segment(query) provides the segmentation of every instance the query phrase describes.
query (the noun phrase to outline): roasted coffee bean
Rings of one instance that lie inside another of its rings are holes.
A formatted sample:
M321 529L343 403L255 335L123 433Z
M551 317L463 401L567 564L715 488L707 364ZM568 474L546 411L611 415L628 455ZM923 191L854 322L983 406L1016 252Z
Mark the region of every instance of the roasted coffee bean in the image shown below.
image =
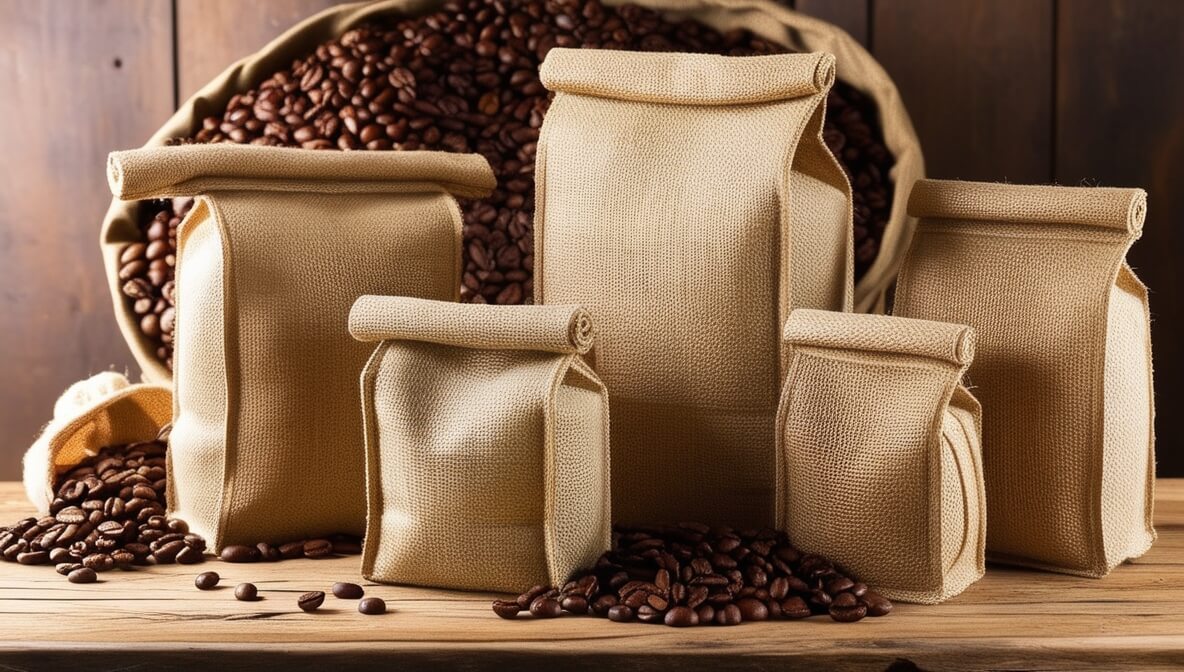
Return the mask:
M742 613L739 607L733 604L729 604L720 609L716 610L715 617L715 624L725 626L738 625L743 621Z
M264 542L259 542L255 547L257 551L259 560L266 561L277 561L283 558L277 548Z
M554 618L561 615L562 609L559 601L546 595L541 595L533 600L529 606L529 610L532 615L539 618Z
M875 592L868 590L859 598L861 603L867 607L867 615L875 617L883 616L889 614L893 609L893 604L890 600Z
M590 607L592 612L598 616L606 616L610 609L618 604L618 599L613 595L601 595L594 600Z
M253 562L258 560L258 551L255 547L242 545L228 545L221 550L220 557L222 561L232 563L244 563Z
M522 610L517 601L499 600L494 600L492 604L493 611L499 616L506 619L513 619L517 617L518 613Z
M522 610L528 609L533 601L539 596L549 591L549 587L542 585L537 585L518 596L517 603Z
M323 604L325 597L325 593L321 591L313 591L302 594L297 601L299 608L306 612L311 612L315 611Z
M74 562L64 562L56 565L55 570L57 573L64 576L69 574L76 569L83 568L82 564Z
M49 560L51 563L74 562L75 558L67 548L57 547L49 551Z
M829 608L829 613L833 620L844 622L853 622L863 619L867 614L867 607L862 603L853 595L849 593L840 593L834 600Z
M365 615L380 615L386 613L386 604L381 598L373 597L367 597L360 600L357 607L359 612Z
M635 610L635 615L638 621L645 623L649 623L653 624L662 623L664 619L664 612L656 609L647 604L643 604Z
M306 542L303 546L303 550L305 557L315 559L324 558L330 556L333 552L333 544L329 541L325 539L315 539Z
M34 565L47 564L50 560L48 551L28 551L20 553L16 556L17 563L28 565Z
M180 542L186 545L176 555L175 559L178 564L186 565L197 564L204 560L202 551L194 546L188 545L188 542Z
M97 574L93 569L86 567L79 567L74 569L67 574L67 579L72 583L79 584L92 583L97 580Z
M338 582L333 584L331 589L334 596L341 599L358 599L362 598L364 594L364 590L360 585L346 582Z
M694 610L686 606L676 606L668 611L665 615L664 622L667 626L676 627L685 627L698 625L699 621L699 614Z
M587 599L581 595L571 595L563 597L560 603L563 610L575 614L583 614L587 613L589 606Z
M705 625L713 623L714 621L716 611L714 607L708 604L700 607L696 610L699 622Z
M113 568L114 563L110 556L106 553L94 553L83 558L82 563L85 567L89 568L97 572L107 571Z
M159 564L169 564L175 562L179 554L186 549L186 543L181 539L174 539L159 545L153 552L152 556Z
M744 621L761 621L766 620L769 616L768 608L764 603L754 598L749 597L738 600L735 605L739 608Z
M278 550L282 559L291 559L303 557L304 553L304 541L299 541L282 544L278 548Z
M786 599L780 603L782 618L798 619L810 617L812 613L809 605L799 596L793 596Z
M135 556L130 552L123 549L116 549L110 554L114 567L122 569L130 567L135 560Z
M204 572L196 576L194 582L196 587L200 590L210 590L217 586L220 580L219 574L215 572L210 571L208 572Z
M634 610L626 605L618 604L609 608L607 612L607 617L614 622L628 622L633 620L635 616Z
M235 598L240 601L255 601L258 597L258 591L256 586L251 583L240 583L235 587L234 594ZM315 606L310 609L306 608L303 602L302 596L300 605L303 610L310 611L319 606L320 602ZM323 601L324 596L321 592L321 600Z

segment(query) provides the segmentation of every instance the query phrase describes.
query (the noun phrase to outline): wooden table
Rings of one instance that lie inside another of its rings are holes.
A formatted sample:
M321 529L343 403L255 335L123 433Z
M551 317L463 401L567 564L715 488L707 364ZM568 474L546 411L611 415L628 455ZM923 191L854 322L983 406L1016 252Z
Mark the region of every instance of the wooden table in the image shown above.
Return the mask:
M1184 479L1158 481L1156 512L1159 539L1148 555L1100 580L991 567L985 578L958 597L939 606L899 605L891 616L844 625L824 618L689 629L614 623L590 617L505 621L491 614L488 595L367 584L367 594L385 598L390 612L380 617L358 615L353 602L328 597L321 611L309 615L296 609L296 595L309 590L327 590L334 580L359 580L357 557L234 566L214 560L198 566L163 566L105 573L98 584L72 585L48 568L0 563L0 670L124 670L146 660L172 668L198 667L213 672L237 670L494 668L499 669L811 669L819 667L874 670L1027 669L1179 669L1184 666ZM19 484L0 483L0 522L9 523L30 514ZM194 589L193 576L208 569L222 573L222 586L208 593ZM264 599L253 603L236 602L232 594L235 583L256 582Z

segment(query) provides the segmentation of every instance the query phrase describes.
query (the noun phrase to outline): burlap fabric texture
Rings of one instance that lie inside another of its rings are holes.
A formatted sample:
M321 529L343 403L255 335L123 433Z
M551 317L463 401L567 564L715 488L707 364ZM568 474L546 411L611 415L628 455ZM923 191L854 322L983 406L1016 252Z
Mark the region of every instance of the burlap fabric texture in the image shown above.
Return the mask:
M580 356L592 345L591 322L578 306L503 306L469 305L394 297L365 296L357 301L350 316L350 330L361 342L381 341L361 376L365 419L369 511L363 558L363 576L374 581L513 593L535 584L562 585L575 570L591 566L610 543L609 409L604 386Z
M360 294L383 293L457 300L462 216L454 196L479 196L493 187L493 175L480 156L425 152L347 153L224 145L196 145L116 152L109 159L109 177L113 192L122 199L187 195L199 197L178 233L175 419L169 452L171 512L185 519L217 549L233 543L279 542L338 532L361 534L365 517L363 432L357 378L371 349L351 339L346 327L350 307Z
M796 310L785 324L784 336L792 351L778 418L777 483L777 524L799 548L828 557L891 599L934 604L958 594L983 575L986 526L980 438L981 408L960 381L974 355L974 331L967 326L883 316Z
M886 145L897 161L892 172L897 197L892 202L891 216L883 233L880 254L855 288L855 309L864 312L883 309L884 294L893 281L916 222L905 211L905 197L914 180L923 176L923 160L918 139L897 89L880 64L851 36L832 24L801 14L770 0L628 0L636 4L659 10L672 20L695 20L723 31L744 28L799 52L830 52L836 56L837 76L875 100ZM200 127L202 118L225 109L228 100L314 50L316 46L358 25L383 21L385 17L425 14L438 8L444 0L386 0L338 4L302 21L254 53L233 64L195 93L147 140L145 147L161 147L170 138L188 136ZM139 202L114 199L102 222L101 245L115 314L123 335L148 381L169 382L172 373L156 358L155 348L138 329L139 318L122 292L123 283L118 279L119 257L124 245L143 240L136 223ZM605 0L608 5L621 5L624 0Z
M167 386L148 384L131 384L124 375L113 372L102 372L70 386L55 403L52 418L26 453L23 462L23 476L27 496L41 514L47 514L55 495L54 484L58 476L96 454L105 447L155 439L172 419L172 394Z
M989 516L987 547L990 559L1087 576L1103 576L1117 564L1145 553L1155 538L1152 522L1154 459L1152 374L1147 291L1124 260L1128 249L1142 232L1147 196L1140 189L1044 187L928 180L918 183L910 198L910 211L922 220L902 270L894 311L901 315L970 324L978 331L978 355L968 375L984 408L984 468Z
M778 333L791 306L850 310L852 271L850 192L846 179L819 136L826 94L834 78L834 58L828 54L786 55L739 58L685 54L552 49L541 69L542 82L556 94L541 133L536 162L535 303L583 304L599 327L593 363L612 392L614 513L618 520L632 522L695 520L745 526L768 525L772 519L774 422L782 371Z

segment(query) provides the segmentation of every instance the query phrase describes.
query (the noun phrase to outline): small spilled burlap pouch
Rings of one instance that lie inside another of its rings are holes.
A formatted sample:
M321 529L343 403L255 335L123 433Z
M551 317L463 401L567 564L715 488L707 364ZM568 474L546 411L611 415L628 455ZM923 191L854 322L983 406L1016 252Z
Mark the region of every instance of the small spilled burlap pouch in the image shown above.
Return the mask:
M151 384L130 384L125 376L112 372L102 372L70 386L55 403L52 419L26 453L23 462L24 485L29 499L41 514L46 514L56 494L54 487L59 475L69 470L106 447L156 439L172 420L172 395L168 386Z
M773 506L774 421L782 373L779 330L791 306L850 310L852 291L851 206L848 182L820 137L826 94L834 79L834 57L825 53L748 57L561 49L551 50L540 71L542 82L556 94L543 126L536 160L535 303L583 304L599 327L593 363L612 392L614 513L619 521L655 523L694 520L740 526L769 525Z
M193 195L199 198L179 230L176 293L175 421L170 444L169 508L219 549L228 544L286 541L341 532L360 534L365 527L364 446L357 381L370 349L350 338L346 326L349 309L359 295L378 292L454 300L458 297L461 215L454 195L473 197L486 193L495 183L487 163L479 156L423 152L344 153L231 145L196 145L116 152L110 157L109 176L113 192L122 199Z
M1152 508L1154 470L1152 374L1147 291L1124 260L1128 249L1141 233L1146 207L1146 193L1138 189L1046 187L928 180L918 183L910 198L910 212L922 219L902 269L894 308L900 315L970 324L978 333L978 355L968 375L984 408L984 470L989 512L988 557L994 560L1087 576L1103 576L1122 561L1142 555L1153 543Z
M591 321L577 306L503 306L469 305L369 295L358 300L350 314L350 332L362 342L381 341L361 376L367 452L368 514L362 575L376 581L460 589L516 592L535 584L562 585L575 570L591 566L610 544L609 411L605 387L581 357L592 345Z
M791 355L779 412L777 464L777 524L800 549L827 557L891 599L935 604L959 593L983 575L986 523L981 463L980 406L960 382L974 355L974 331L967 326L893 317L796 310L783 330Z

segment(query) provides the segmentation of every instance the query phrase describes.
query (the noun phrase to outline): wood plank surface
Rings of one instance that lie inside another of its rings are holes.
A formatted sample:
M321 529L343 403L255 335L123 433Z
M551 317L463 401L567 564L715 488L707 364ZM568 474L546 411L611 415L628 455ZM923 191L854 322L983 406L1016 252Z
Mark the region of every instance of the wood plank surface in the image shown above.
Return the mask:
M1184 401L1178 382L1184 379L1184 287L1178 273L1184 249L1184 86L1184 3L1160 3L1135 0L1077 0L1061 3L1058 15L1056 178L1062 184L1074 185L1079 183L1145 188L1149 193L1147 218L1142 239L1134 245L1127 259L1150 289L1156 385L1158 457L1160 474L1184 474L1179 415L1174 412Z
M140 145L172 111L171 3L154 0L109 0L63 4L20 0L0 0L0 143L0 278L0 309L4 317L0 335L0 363L4 380L0 400L0 426L5 440L0 445L0 480L18 478L21 455L52 415L54 401L71 383L108 368L139 374L115 324L100 253L99 236L101 221L111 197L105 178L105 160L109 151Z
M48 568L0 563L0 669L111 670L134 663L200 667L220 671L265 669L428 669L462 666L466 669L671 669L813 669L881 670L901 659L927 670L1008 669L1080 670L1093 669L1177 669L1184 664L1184 480L1159 481L1156 510L1160 538L1148 555L1100 580L994 567L962 595L938 606L900 605L890 616L843 625L824 618L684 629L570 616L548 621L498 619L489 608L490 595L367 584L367 594L385 598L390 611L384 616L361 616L350 602L329 597L320 612L306 615L295 607L296 596L307 590L326 590L336 580L359 580L357 557L232 566L212 559L199 567L164 566L102 574L98 584L74 586ZM14 521L29 511L17 484L0 484L0 521ZM240 581L256 582L264 599L247 604L233 600L233 586ZM204 593L193 588L193 576L210 569L223 575L221 588Z

